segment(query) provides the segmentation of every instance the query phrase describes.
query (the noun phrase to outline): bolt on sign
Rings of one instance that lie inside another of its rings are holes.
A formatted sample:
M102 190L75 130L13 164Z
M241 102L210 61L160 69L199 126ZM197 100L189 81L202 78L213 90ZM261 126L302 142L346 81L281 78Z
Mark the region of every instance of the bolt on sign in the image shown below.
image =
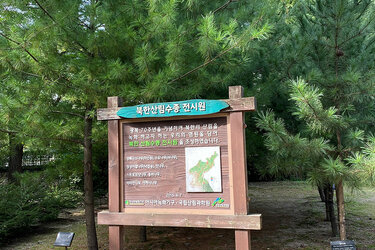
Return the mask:
M130 107L121 107L119 97L108 97L108 108L99 109L97 113L98 120L108 120L109 174L109 210L98 213L98 223L109 225L109 249L124 249L123 235L124 225L147 226L164 226L187 227L220 228L235 229L236 249L250 249L250 230L261 230L261 214L248 214L248 193L244 130L244 112L255 110L255 99L251 97L243 98L243 90L241 86L231 86L229 90L229 100L205 100L201 99L161 103L142 104Z

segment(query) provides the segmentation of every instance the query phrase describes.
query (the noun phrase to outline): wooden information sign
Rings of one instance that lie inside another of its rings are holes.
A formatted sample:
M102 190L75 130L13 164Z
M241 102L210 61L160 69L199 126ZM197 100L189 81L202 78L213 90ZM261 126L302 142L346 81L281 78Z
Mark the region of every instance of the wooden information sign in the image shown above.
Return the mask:
M109 225L109 249L124 249L123 232L125 225L224 228L235 230L236 249L250 249L250 230L261 230L261 214L248 215L248 206L247 179L244 128L244 112L255 110L255 101L252 97L242 98L243 89L239 86L229 87L229 100L190 100L177 102L146 104L122 108L117 97L108 97L108 108L98 110L98 120L108 120L109 168L109 210L98 213L98 223Z

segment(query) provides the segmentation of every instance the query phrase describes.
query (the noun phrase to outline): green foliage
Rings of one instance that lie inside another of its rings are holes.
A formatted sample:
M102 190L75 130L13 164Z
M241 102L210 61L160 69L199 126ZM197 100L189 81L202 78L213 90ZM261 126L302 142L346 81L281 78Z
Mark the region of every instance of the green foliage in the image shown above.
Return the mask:
M253 84L249 84L249 91L258 97L260 111L272 108L275 122L280 128L275 128L283 134L290 136L298 136L310 142L313 140L324 141L328 148L323 147L317 161L313 160L313 168L305 168L308 178L315 183L331 181L336 182L340 176L356 187L359 178L352 178L354 173L346 157L364 150L364 138L374 131L375 107L374 97L375 93L373 78L375 66L372 59L375 48L371 31L375 26L374 17L375 7L372 1L341 1L316 0L312 1L291 1L280 3L275 20L275 28L278 32L267 41L264 47L266 52L254 68L258 73L252 77ZM265 127L266 124L258 122L258 127L266 132L265 137L266 147L273 152L268 156L270 164L274 165L283 150L294 151L301 141L295 140L295 148L289 146L290 140L285 143L277 139L276 134ZM293 171L285 171L281 161L277 171L281 175ZM301 159L295 162L295 169L301 169ZM311 155L314 160L318 150L314 150ZM307 151L307 163L311 157ZM260 116L261 121L266 118ZM283 118L279 122L277 117Z
M347 159L349 163L350 163L352 167L351 171L357 175L358 175L359 179L362 183L375 185L375 137L370 137L367 141L363 148L364 149L360 152L355 153Z
M25 141L33 135L33 143L43 138L49 146L57 146L51 140L65 141L75 144L82 143L83 117L85 113L95 116L94 109L106 106L106 97L115 95L126 97L124 105L129 105L147 102L186 99L200 97L215 97L226 88L235 75L241 73L243 64L249 59L247 52L257 50L256 43L269 37L271 26L266 20L273 14L271 0L258 3L251 1L232 2L227 5L217 1L206 3L191 1L112 1L108 2L83 1L62 1L47 0L34 5L24 1L5 1L1 8L3 22L0 25L0 47L2 86L14 87L14 94L6 92L1 93L0 104L9 106L4 115L14 112L17 100L25 99L17 113L21 112L25 116L18 116L14 127L8 126L21 134L18 136ZM94 123L94 131L101 133L105 130L103 123Z
M70 161L73 169L83 162L78 156L82 156L83 130L83 118L86 113L94 119L96 109L106 106L106 96L124 96L124 105L132 105L147 102L175 100L194 98L227 98L227 86L236 80L236 76L241 74L252 53L256 53L259 48L257 44L269 38L272 26L268 20L274 13L273 1L244 1L225 3L218 1L207 2L191 1L64 1L48 0L32 4L26 1L5 1L0 8L2 21L0 25L0 66L1 82L0 105L6 108L0 110L0 126L16 131L18 140L23 142L25 149L45 148L49 149L53 148L59 161ZM101 144L106 139L106 127L104 122L93 122L93 144ZM9 119L10 114L17 114L14 119ZM102 174L101 168L95 167L98 172Z
M320 0L294 2L285 9L285 17L281 19L280 25L284 27L282 31L290 31L276 41L281 46L274 50L276 55L280 56L282 70L276 71L273 76L285 83L287 79L295 79L290 86L290 99L294 116L300 124L295 130L294 134L300 135L308 141L317 139L325 142L329 145L326 150L322 146L318 157L314 157L316 151L306 152L305 161L313 160L311 166L304 169L306 174L311 182L321 187L330 187L332 183L337 184L337 198L341 229L340 234L341 239L346 238L345 231L343 191L343 182L357 188L361 177L359 173L367 171L355 171L347 157L360 151L363 138L375 128L367 122L375 119L374 106L374 101L375 92L374 83L371 79L375 71L373 57L374 47L372 30L375 26L374 21L375 7L372 0L359 1L345 0L340 1ZM277 141L271 141L272 146L267 147L273 151L269 156L269 163L278 165L275 167L283 173L285 168L279 160L283 159L279 154L275 153L274 148L288 148L288 143ZM295 168L300 169L302 159L293 163ZM298 157L291 152L291 157ZM258 122L260 129L263 124ZM335 229L334 222L331 229ZM296 140L293 144L298 145Z
M279 118L275 118L275 114L270 111L264 112L266 113L260 112L258 118L256 118L257 126L265 131L265 144L267 148L273 152L273 156L269 160L268 166L263 169L263 176L269 174L275 177L285 176L286 177L291 176L303 178L309 172L317 166L322 159L332 148L328 141L323 138L314 138L310 139L301 137L299 134L295 135L290 134L285 128L284 122Z
M228 85L235 75L241 73L242 64L249 60L248 51L257 51L257 44L269 37L271 26L267 21L272 12L269 7L272 1L232 1L227 3L220 1L180 1L176 0L148 1L101 1L49 0L32 2L5 0L0 7L0 60L1 86L10 86L8 90L1 93L0 104L8 106L1 118L16 114L16 118L5 120L4 126L11 129L25 145L26 149L42 148L53 149L57 159L56 169L48 168L48 177L58 182L70 172L81 179L81 173L85 173L85 181L90 178L91 143L85 143L93 139L93 143L103 146L105 141L105 123L94 122L92 130L90 125L97 109L106 106L106 96L124 96L124 106L148 102L212 97L217 98L224 88L226 97ZM105 174L102 150L95 150L96 173ZM86 171L82 171L82 157L84 151ZM64 199L53 190L48 195ZM86 198L91 191L90 187L85 189ZM86 199L86 206L94 204Z
M51 220L56 219L61 209L74 206L81 198L82 194L73 188L73 185L63 185L56 183L50 183L45 180L45 173L27 173L17 176L18 184L0 184L0 195L2 198L0 201L0 242L4 242L9 236L23 231L35 224Z
M325 173L325 177L329 180L334 183L337 183L345 177L345 175L348 175L348 170L346 165L342 162L340 158L333 159L330 157L327 158L323 160L325 161L322 163L322 168Z
M301 175L306 174L311 183L321 186L325 183L338 183L342 180L345 180L347 184L357 187L361 180L368 180L373 178L373 173L371 149L372 146L371 141L361 148L364 138L364 132L354 126L351 129L345 130L347 126L343 117L336 114L337 110L333 107L325 109L321 101L323 95L319 88L310 85L300 78L290 83L290 99L296 103L294 115L299 119L306 123L306 128L303 132L304 138L300 134L292 135L287 131L283 120L275 117L275 115L272 111L260 112L257 121L257 127L265 131L265 144L268 149L273 152L269 159L269 166L264 169L263 175L268 174L275 176L295 176L296 172ZM335 137L339 135L337 131L345 135L342 143L347 142L347 145L337 144ZM350 151L354 156L347 158L347 156Z
M4 133L0 133L0 168L6 167L5 166L8 160L8 139L6 134Z
M331 133L338 129L343 128L344 124L340 124L340 116L336 114L338 110L334 107L330 107L324 110L321 100L323 93L319 91L319 89L306 83L303 79L298 79L295 81L291 81L290 99L294 101L296 105L296 111L292 114L297 115L298 119L306 121L309 131L310 129L313 133L320 134Z

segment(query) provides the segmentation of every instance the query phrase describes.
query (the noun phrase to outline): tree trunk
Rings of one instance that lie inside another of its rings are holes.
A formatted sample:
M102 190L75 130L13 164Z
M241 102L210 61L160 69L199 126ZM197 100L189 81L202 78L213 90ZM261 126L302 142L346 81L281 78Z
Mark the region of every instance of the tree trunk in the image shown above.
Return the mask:
M8 176L7 176L9 181L12 182L15 180L13 174L17 172L22 172L22 168L23 148L23 144L21 143L17 143L15 140L15 134L13 133L9 133L9 153L8 172Z
M86 221L87 243L88 249L93 250L97 250L98 248L97 237L96 233L95 220L94 201L93 188L92 160L92 123L93 123L92 119L86 111L84 122L84 193L85 217Z
M147 240L147 231L146 226L142 226L138 229L140 230L139 233L139 241L142 242L146 242Z
M340 179L336 187L336 197L338 214L339 224L340 240L346 240L346 235L345 218L344 197L343 181L344 180ZM338 130L336 131L337 141L337 148L340 149L342 148L341 136L341 132ZM338 153L338 158L339 156L342 161L343 157L340 151Z
M325 203L325 209L326 213L325 214L326 216L325 221L330 221L329 203L328 198L327 200L328 196L329 188L329 184L325 186L323 190L324 191Z
M345 217L344 198L344 193L342 180L340 180L336 187L336 192L337 206L338 212L339 224L340 240L346 240L346 234Z
M325 202L326 201L324 193L324 189L322 187L318 186L318 190L321 201L321 202Z
M335 237L337 236L338 232L337 227L337 223L334 211L333 192L332 184L327 187L326 199L328 203L328 207L329 219L331 223L332 236Z

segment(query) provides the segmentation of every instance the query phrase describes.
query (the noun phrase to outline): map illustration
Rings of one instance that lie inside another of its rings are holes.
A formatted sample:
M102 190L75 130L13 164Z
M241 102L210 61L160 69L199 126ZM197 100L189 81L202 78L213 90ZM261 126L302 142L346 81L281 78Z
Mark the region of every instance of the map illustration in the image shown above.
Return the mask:
M218 145L214 147L189 147L185 148L186 172L186 192L222 192L221 177L220 147Z

